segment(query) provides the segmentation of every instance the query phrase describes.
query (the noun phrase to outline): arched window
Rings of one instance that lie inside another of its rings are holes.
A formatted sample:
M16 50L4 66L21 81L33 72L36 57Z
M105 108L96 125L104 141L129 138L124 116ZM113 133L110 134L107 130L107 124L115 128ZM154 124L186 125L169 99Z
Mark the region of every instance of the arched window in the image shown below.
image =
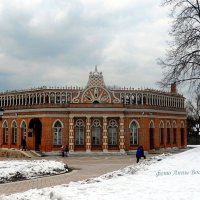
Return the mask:
M62 143L62 126L60 122L58 121L56 121L53 128L53 145L61 145Z
M144 104L148 103L146 101L146 95L143 94L143 104Z
M170 128L170 122L167 122L166 129L167 127L167 144L170 144L170 130L171 126Z
M149 124L149 135L150 149L154 149L155 148L154 141L154 122L152 119Z
M152 121L150 121L149 126L149 128L154 128L154 122Z
M56 99L55 97L56 101L55 103L59 104L60 102L61 104L61 95L58 91L56 94Z
M21 135L22 137L20 138L26 140L27 134L27 127L25 122L23 121L21 125Z
M137 95L133 94L131 96L131 104L136 104L136 96Z
M142 95L141 94L137 94L137 104L141 104L142 102Z
M159 130L160 140L160 144L163 145L164 143L164 125L162 121L160 123Z
M17 142L17 125L15 121L14 120L11 127L12 129L12 144L16 144Z
M180 125L181 137L181 146L184 146L185 144L185 136L184 123L182 120Z
M51 93L50 96L50 103L53 104L55 103L55 93Z
M6 120L3 125L3 142L4 144L8 144L8 124Z
M101 143L101 133L100 124L100 120L98 119L94 119L92 125L92 145L100 145Z
M184 123L185 122L181 121L180 126L180 128L184 128Z
M78 145L84 145L84 123L82 119L78 119L76 122L75 127L75 144Z
M130 137L130 144L133 145L137 145L138 143L138 126L136 122L134 121L133 121L130 126L130 134L131 132Z
M173 144L176 144L176 132L177 128L175 120L173 123Z
M109 121L108 130L108 145L117 145L117 124L116 120L112 119Z
M62 104L65 104L66 102L66 94L64 93L62 93L61 100Z

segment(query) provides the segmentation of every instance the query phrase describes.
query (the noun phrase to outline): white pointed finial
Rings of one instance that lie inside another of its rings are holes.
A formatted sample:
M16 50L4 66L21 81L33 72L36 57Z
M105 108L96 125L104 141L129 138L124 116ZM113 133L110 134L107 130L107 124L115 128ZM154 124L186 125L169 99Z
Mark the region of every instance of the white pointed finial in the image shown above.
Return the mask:
M99 71L97 69L97 65L95 65L95 72Z

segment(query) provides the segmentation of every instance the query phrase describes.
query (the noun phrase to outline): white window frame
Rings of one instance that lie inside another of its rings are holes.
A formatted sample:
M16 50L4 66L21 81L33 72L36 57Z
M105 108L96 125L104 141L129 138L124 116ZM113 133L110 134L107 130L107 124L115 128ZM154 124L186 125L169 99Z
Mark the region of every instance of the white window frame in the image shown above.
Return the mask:
M100 123L100 120L98 119L94 119L92 125L92 145L101 145L101 130L100 125L101 127Z
M53 128L53 145L62 145L62 124L58 121L56 121Z
M116 120L112 119L109 121L108 130L108 145L117 145L118 141L117 143L117 124Z
M84 123L82 119L78 119L76 122L75 127L75 145L84 145L85 140L84 139Z
M130 129L130 134L131 132L130 137L130 144L133 145L138 145L138 140L139 142L138 135L138 126L136 122L134 120L131 124Z

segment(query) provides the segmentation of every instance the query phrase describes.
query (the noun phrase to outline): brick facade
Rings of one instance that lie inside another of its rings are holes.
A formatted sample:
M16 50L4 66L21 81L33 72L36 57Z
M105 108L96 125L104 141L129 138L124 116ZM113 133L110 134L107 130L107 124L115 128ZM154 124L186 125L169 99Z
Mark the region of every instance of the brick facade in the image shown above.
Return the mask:
M172 92L164 92L146 89L144 90L137 90L125 88L110 89L105 86L102 74L95 69L95 72L91 72L87 86L83 89L79 88L40 88L29 90L12 91L0 93L0 106L5 110L0 121L0 148L20 148L22 139L25 137L28 149L39 150L46 152L59 151L62 144L68 144L70 152L80 151L85 152L125 152L135 150L138 145L143 145L145 150L164 148L185 147L187 143L186 128L186 112L184 106L184 97L176 93L174 85Z

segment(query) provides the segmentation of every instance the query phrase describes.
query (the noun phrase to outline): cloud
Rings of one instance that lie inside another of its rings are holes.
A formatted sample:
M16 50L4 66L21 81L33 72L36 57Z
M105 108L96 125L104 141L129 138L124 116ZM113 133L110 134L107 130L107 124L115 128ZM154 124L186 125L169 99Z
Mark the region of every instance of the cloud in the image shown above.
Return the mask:
M59 0L61 1L51 0L47 1L43 0L25 1L27 0L12 0L12 1L0 0L0 59L1 81L0 89L12 89L47 85L73 85L84 86L87 82L89 72L93 70L95 65L98 65L99 70L103 72L106 84L110 85L131 86L131 87L148 86L156 87L155 83L161 76L161 68L156 63L156 58L162 56L166 47L166 41L168 37L169 21L167 17L167 10L160 7L158 1L154 0L112 0L108 1L104 0Z

